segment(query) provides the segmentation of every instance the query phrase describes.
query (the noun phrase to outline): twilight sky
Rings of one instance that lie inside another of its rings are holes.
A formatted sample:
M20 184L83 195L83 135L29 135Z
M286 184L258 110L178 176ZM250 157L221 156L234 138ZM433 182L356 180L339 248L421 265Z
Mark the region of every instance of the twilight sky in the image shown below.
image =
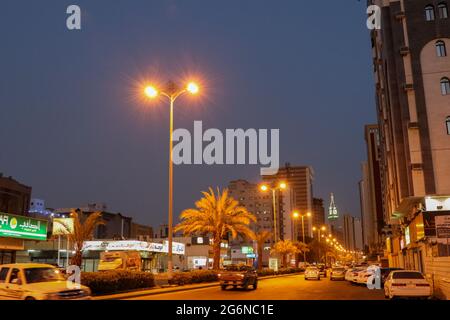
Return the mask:
M192 130L194 120L202 120L204 129L249 128L280 129L280 162L313 166L315 171L314 194L329 201L329 192L335 192L338 210L360 216L358 182L361 176L360 163L365 159L364 124L375 122L375 113L369 32L366 27L365 4L356 0L326 1L270 0L129 0L125 1L49 0L36 1L3 0L0 9L0 172L33 187L33 197L45 199L48 207L71 207L93 202L106 202L110 210L134 217L137 222L156 225L166 221L167 207L168 110L166 102L149 103L139 97L137 88L144 79L181 80L191 75L202 79L204 94L199 100L185 96L176 102L175 127ZM208 186L226 186L228 181L241 178L259 182L259 166L202 166L175 166L175 215L193 203ZM82 31L69 31L66 27L66 8L73 3L82 8Z

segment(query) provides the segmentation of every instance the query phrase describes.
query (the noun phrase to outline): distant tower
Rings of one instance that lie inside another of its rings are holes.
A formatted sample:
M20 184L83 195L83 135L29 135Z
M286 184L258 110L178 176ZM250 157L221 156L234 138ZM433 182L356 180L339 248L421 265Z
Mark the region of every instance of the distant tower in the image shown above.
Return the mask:
M328 216L328 221L331 223L336 221L339 219L337 207L336 207L334 199L334 195L335 194L331 193L331 197Z

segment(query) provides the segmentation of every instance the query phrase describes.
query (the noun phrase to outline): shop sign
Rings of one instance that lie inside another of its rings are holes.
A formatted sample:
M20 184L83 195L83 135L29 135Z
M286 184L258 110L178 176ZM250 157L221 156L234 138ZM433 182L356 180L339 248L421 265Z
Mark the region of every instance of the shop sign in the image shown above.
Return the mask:
M135 241L131 240L129 241L85 241L83 245L83 251L142 251L164 253L168 253L168 240L163 243L154 243L139 241ZM185 245L181 243L173 242L172 245L172 250L173 254L184 255L185 251Z
M269 269L276 271L278 271L278 259L276 258L269 258Z
M443 239L447 239L450 238L450 216L436 216L435 218L436 232L437 238Z
M0 213L0 237L4 237L24 239L35 240L47 240L47 221L39 220L23 216L18 216L5 213Z

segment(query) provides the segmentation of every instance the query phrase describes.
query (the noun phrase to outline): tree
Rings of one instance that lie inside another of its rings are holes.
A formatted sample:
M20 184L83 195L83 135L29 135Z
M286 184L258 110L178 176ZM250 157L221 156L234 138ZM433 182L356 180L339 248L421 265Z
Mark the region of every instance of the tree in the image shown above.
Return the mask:
M84 241L92 240L94 230L98 225L105 224L105 222L101 220L101 212L95 212L90 214L87 218L83 218L83 214L81 211L71 210L70 217L74 219L74 228L73 233L70 233L70 227L62 222L61 225L66 231L68 239L74 245L75 253L71 260L71 265L76 265L80 267L82 263L82 250Z
M264 246L266 242L272 235L272 233L266 230L262 230L256 234L255 235L253 239L257 242L257 251L258 261L257 263L258 267L258 271L262 271L263 264L262 266Z
M289 240L283 240L276 242L271 252L282 256L282 266L286 268L288 266L287 263L287 259L288 255L294 255L299 252L299 249L295 246L293 242Z
M301 254L305 254L309 252L310 250L308 245L304 243L299 241L295 241L293 244L297 247L298 251L297 255ZM297 259L298 262L301 259Z
M213 248L213 269L218 270L220 266L220 256L221 242L229 233L234 240L238 235L252 239L256 236L249 227L250 223L257 221L256 217L244 207L240 206L238 202L234 198L230 197L227 189L223 189L222 193L218 187L216 195L211 187L208 192L202 192L203 197L195 203L196 209L186 209L180 214L181 221L175 228L175 232L179 231L183 231L184 235L204 234L208 234L212 236L213 240L212 244Z

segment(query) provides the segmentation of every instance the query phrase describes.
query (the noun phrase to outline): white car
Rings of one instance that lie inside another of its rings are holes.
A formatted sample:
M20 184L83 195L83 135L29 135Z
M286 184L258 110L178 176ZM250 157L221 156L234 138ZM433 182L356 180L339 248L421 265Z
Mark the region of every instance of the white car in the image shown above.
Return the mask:
M21 264L10 264L0 265L0 300L91 300L91 292L89 288L78 284L76 288L68 285L68 283L62 274L56 267L46 264L25 263Z
M366 270L362 268L353 268L348 270L347 271L345 275L345 280L351 282L356 282L356 280L358 276L359 272Z
M305 280L313 279L318 280L320 280L320 271L318 268L314 267L307 267L304 273Z
M407 298L411 297L416 298L429 299L432 295L432 291L431 287L429 283L419 271L412 271L402 270L400 271L392 271L389 275L385 283L384 289L385 291L385 297L391 299L402 297Z

